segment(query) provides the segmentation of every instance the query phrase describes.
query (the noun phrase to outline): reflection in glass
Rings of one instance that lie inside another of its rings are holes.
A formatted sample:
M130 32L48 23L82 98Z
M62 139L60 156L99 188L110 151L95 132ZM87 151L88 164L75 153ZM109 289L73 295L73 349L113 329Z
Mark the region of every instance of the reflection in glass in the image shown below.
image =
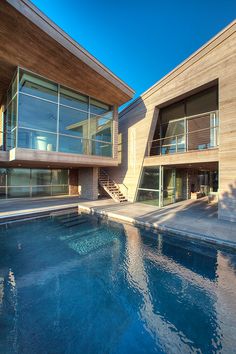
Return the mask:
M108 142L112 142L112 129L113 121L105 119L101 117L95 117L90 119L90 138L95 140L99 140Z
M25 148L41 150L48 151L55 151L56 149L56 142L57 138L56 134L47 133L43 132L39 132L31 130L25 129L19 129L18 136L18 147Z
M50 196L51 194L51 186L38 186L34 187L33 185L32 190L32 197L43 196Z
M32 97L24 95L19 95L19 127L29 128L37 130L41 130L48 131L56 133L57 131L57 105L53 103L42 100Z
M63 185L59 186L52 186L52 195L57 195L68 194L69 192L69 186L67 185Z
M159 190L159 184L160 172L160 168L158 167L145 167L143 170L143 172L141 182L139 188L154 189Z
M92 156L93 155L94 155L110 157L112 156L112 144L104 142L96 141L91 141Z
M145 190L138 189L137 201L140 202L147 204L159 206L159 191Z
M32 169L31 176L31 184L34 185L47 185L51 184L51 170L49 169Z
M56 102L58 101L58 88L57 84L53 83L50 81L44 78L42 78L34 74L24 72L20 69L19 87L19 91L22 92L35 96Z
M59 138L59 150L60 152L69 153L84 154L86 150L86 147L87 141L83 139L60 135Z
M75 136L87 138L88 132L88 113L69 108L61 106L60 107L60 114L59 129L60 133L70 135L75 135Z
M96 100L91 98L90 101L90 113L93 115L101 115L108 114L109 111L111 111L111 107L108 105Z
M59 184L68 184L68 170L58 169L56 170L52 170L52 184L58 185Z
M6 197L6 187L0 187L0 199L5 199Z
M8 198L15 198L26 197L30 197L30 187L8 187Z
M7 178L8 186L28 186L30 183L30 169L18 168L11 168L6 171L8 171Z
M60 104L63 104L74 108L79 109L86 111L88 111L88 97L80 94L76 92L61 87L60 90Z

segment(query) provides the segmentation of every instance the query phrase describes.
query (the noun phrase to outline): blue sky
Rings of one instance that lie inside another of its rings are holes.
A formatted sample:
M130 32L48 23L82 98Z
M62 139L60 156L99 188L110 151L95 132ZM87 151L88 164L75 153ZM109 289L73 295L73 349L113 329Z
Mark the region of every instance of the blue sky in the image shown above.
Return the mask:
M33 3L74 39L136 91L135 98L143 92L180 63L232 21L236 16L236 0L145 0L52 0L48 1L42 0L33 0Z

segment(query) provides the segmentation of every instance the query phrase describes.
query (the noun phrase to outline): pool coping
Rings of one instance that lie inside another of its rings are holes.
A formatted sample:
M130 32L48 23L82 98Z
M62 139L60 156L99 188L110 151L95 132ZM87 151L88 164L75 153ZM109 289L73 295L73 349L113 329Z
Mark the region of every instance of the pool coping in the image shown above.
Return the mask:
M104 210L91 207L84 206L79 204L78 207L78 211L82 213L100 216L100 217L105 218L119 222L123 221L122 222L145 228L154 230L170 234L174 236L179 236L186 239L187 238L194 241L198 241L209 244L217 246L221 246L225 248L228 248L236 252L236 242L224 240L222 239L216 238L199 233L186 231L171 227L161 224L148 222L139 220L135 218Z

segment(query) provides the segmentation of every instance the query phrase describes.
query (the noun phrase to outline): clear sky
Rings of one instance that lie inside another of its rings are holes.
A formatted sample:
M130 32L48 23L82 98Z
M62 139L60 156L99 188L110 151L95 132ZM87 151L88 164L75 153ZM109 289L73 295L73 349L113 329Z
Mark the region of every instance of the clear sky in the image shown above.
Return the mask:
M147 89L180 63L232 21L236 16L236 0L130 0L33 0L33 3L74 39L136 91L135 98Z

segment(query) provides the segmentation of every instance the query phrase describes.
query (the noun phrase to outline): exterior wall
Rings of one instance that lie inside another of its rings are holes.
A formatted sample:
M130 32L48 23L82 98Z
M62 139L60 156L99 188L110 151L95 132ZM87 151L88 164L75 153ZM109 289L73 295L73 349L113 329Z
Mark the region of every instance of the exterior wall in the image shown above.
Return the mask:
M78 195L78 170L74 169L73 170L69 170L69 195Z
M78 172L79 190L80 197L83 198L91 200L96 200L98 197L98 168L94 168L92 167L90 168L80 168Z
M129 106L120 114L119 133L122 138L122 162L118 169L110 168L111 177L119 183L123 183L128 187L129 193L129 200L133 201L135 197L136 191L138 185L143 162L148 165L148 158L145 159L146 147L148 140L152 140L152 136L158 117L158 110L156 107L165 103L171 103L177 98L182 98L190 93L195 93L199 87L205 88L212 82L218 82L219 92L219 109L220 131L219 138L220 142L219 155L211 156L206 157L205 161L219 161L219 179L220 183L219 188L220 194L219 213L219 217L236 221L236 100L236 22L234 22L174 70L146 92ZM152 165L160 165L157 157L152 159ZM192 153L192 163L197 159L198 152ZM212 153L205 151L206 156ZM178 155L173 155L173 161Z

